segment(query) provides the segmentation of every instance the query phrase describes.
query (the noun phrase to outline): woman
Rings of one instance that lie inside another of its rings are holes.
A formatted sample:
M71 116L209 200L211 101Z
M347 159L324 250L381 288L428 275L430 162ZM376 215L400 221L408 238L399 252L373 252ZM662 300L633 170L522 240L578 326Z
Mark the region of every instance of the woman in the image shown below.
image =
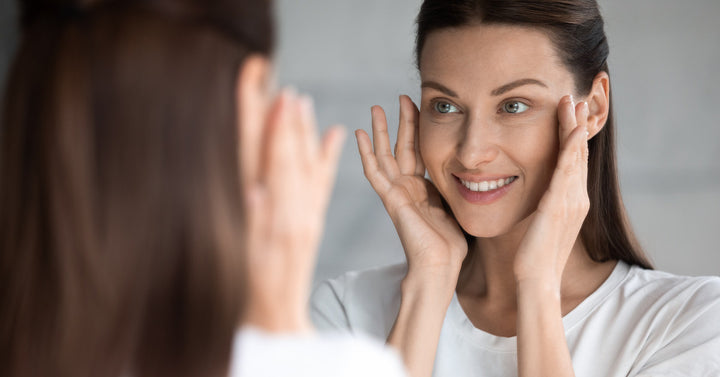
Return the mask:
M373 142L363 130L356 133L365 173L393 221L407 257L407 264L348 274L319 286L313 296L313 319L319 327L365 332L385 339L400 350L412 376L574 376L720 376L720 280L716 278L685 278L655 271L637 245L625 215L617 181L607 41L597 3L591 0L506 0L424 0L418 16L416 56L422 84L422 97L419 111L406 96L400 98L401 116L395 153L391 151L384 112L378 107L372 108Z
M312 336L306 304L314 260L342 141L342 130L332 129L321 142L317 139L311 101L288 90L273 95L271 58L273 30L270 2L260 1L22 1L22 40L9 77L1 136L0 185L0 376L158 376L285 375L402 375L401 364L377 345L345 338L319 339ZM235 335L240 323L247 329Z

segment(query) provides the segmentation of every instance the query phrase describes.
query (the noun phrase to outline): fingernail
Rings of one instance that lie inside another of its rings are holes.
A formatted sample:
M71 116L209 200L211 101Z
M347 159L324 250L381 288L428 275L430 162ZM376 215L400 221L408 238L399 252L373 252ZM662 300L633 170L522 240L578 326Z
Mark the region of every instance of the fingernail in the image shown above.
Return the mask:
M575 104L574 96L572 94L570 95L569 96L570 100L572 105L573 105L574 108Z

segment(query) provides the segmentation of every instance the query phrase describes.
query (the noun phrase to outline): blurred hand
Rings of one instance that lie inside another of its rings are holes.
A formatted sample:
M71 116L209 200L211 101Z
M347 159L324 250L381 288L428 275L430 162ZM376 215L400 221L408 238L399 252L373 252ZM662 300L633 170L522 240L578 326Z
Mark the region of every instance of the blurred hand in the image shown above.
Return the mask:
M326 211L334 182L345 131L340 127L331 127L322 140L318 139L313 105L309 97L299 97L291 90L285 89L274 99L262 137L260 151L261 168L257 178L247 181L244 188L246 197L246 241L248 288L248 296L246 322L269 331L307 331L311 329L307 307L315 260L324 225Z

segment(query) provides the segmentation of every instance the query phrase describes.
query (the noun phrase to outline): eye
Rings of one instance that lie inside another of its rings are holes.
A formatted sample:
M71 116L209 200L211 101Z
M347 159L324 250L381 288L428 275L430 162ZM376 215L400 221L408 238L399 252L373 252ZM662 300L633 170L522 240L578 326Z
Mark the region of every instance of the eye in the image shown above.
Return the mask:
M504 104L503 103L502 109L504 112L514 114L521 113L529 109L529 106L519 101L511 101Z
M434 109L438 112L444 114L458 112L460 111L453 105L449 103L445 102L436 102L434 105Z

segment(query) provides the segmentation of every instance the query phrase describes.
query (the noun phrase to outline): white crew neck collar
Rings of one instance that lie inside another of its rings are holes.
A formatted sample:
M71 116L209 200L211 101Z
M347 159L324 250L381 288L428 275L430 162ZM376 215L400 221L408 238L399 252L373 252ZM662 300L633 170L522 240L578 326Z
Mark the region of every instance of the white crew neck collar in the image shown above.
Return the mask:
M454 294L447 312L446 321L461 336L479 348L504 353L517 353L517 336L507 337L497 336L476 328L467 317L458 300L457 293ZM570 331L604 301L628 276L631 266L619 260L608 278L591 294L569 313L563 317L563 324L566 334Z

